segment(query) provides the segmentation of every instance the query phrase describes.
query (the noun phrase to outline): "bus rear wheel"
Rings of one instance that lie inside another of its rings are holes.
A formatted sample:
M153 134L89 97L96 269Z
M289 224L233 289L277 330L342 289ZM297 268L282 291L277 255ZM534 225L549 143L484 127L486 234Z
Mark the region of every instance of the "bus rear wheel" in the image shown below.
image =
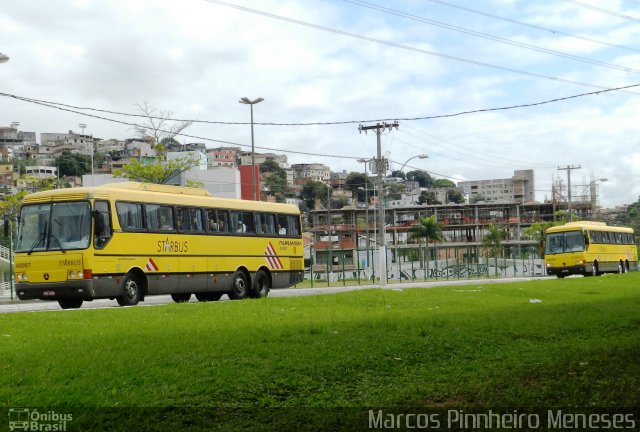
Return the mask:
M256 274L253 283L250 293L251 298L263 298L268 296L270 289L269 278L266 272L260 269Z
M175 294L171 294L171 296L174 302L179 303L185 303L189 301L191 297L191 293L173 293Z
M247 276L244 272L240 271L236 271L233 277L231 289L228 293L229 298L233 300L239 300L247 298L249 295L249 280Z
M57 300L59 304L62 309L76 309L81 307L83 303L83 299L71 298L62 298Z
M125 277L123 284L122 295L116 298L116 300L120 306L133 306L139 303L142 295L142 288L138 278L134 274L128 273Z
M205 293L196 293L195 296L198 301L203 302L217 301L220 300L220 299L223 294L222 292L209 292Z

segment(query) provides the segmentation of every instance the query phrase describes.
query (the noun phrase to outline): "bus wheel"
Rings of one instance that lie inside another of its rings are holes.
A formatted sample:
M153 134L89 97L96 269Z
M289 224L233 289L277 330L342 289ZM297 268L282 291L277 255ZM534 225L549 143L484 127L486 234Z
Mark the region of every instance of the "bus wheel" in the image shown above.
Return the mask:
M120 306L132 306L136 305L140 301L142 294L142 290L141 285L137 277L133 273L128 273L125 277L123 285L123 290L122 295L116 298L117 301Z
M598 276L598 265L596 261L594 261L592 267L592 276Z
M223 294L222 292L209 292L205 293L196 293L195 296L198 301L203 302L216 301L220 300L220 299Z
M267 297L270 290L269 282L269 278L267 274L263 270L259 270L256 274L254 279L252 288L249 295L253 298L262 298Z
M236 271L233 278L231 289L228 293L229 298L233 300L238 300L247 298L249 294L249 281L247 275L241 271Z
M177 293L175 294L171 294L171 296L174 302L179 303L185 303L189 301L191 297L191 293Z
M62 309L75 309L80 308L83 303L83 299L69 298L61 298L63 299L58 299L59 304Z

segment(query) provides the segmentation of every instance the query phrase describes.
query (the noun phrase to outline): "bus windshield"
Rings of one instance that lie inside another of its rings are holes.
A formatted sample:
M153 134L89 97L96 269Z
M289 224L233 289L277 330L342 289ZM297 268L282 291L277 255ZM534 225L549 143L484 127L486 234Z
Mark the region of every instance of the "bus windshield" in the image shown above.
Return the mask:
M582 231L570 231L566 232L563 232L547 234L546 239L545 254L553 254L584 251L585 247L584 235L583 235Z
M27 205L22 207L16 247L16 252L28 252L54 250L84 249L89 246L91 226L91 214L89 202L66 202L64 203L54 203Z

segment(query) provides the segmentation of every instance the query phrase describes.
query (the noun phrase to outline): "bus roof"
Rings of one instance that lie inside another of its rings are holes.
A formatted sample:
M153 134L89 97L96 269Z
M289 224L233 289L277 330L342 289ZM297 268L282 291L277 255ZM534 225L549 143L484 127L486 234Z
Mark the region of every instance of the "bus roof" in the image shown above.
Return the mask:
M624 232L633 233L633 229L628 227L608 226L605 222L587 221L576 221L574 222L569 222L562 225L551 227L546 230L547 233L574 231L584 230L599 231L620 232Z
M96 199L112 199L126 201L161 203L190 206L196 206L261 211L266 211L290 213L300 213L296 205L266 202L214 197L205 189L170 185L135 182L122 182L118 183L109 183L93 187L85 187L58 189L37 192L27 195L22 204L44 203L43 202Z

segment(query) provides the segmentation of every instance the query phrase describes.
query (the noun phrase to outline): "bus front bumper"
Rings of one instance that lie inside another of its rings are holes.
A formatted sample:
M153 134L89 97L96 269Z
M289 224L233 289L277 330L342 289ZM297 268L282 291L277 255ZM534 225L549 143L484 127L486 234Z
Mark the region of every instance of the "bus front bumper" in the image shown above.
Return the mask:
M87 300L95 299L95 293L92 279L85 280L70 281L49 283L36 283L20 282L15 284L15 292L20 300L30 300L34 299L47 300L56 300L60 298L81 298Z
M583 275L591 272L591 266L582 264L580 265L569 266L557 267L546 267L547 275L552 276L554 275L564 277L562 276L577 275Z

